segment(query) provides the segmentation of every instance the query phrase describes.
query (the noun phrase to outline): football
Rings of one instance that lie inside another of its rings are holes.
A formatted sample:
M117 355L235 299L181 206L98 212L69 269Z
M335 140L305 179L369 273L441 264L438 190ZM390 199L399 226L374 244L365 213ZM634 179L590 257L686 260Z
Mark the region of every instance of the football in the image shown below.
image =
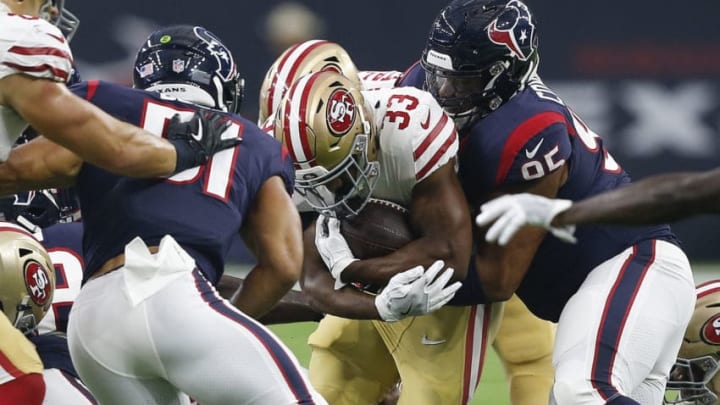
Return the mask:
M415 235L409 222L407 209L395 203L389 201L371 198L358 215L344 219L341 224L341 231L355 257L362 259L367 259L387 255L415 239Z

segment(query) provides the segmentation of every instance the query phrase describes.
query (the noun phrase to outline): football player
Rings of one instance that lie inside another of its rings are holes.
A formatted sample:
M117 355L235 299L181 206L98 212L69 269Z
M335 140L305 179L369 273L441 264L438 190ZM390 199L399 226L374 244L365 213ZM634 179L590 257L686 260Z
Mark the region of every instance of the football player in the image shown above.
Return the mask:
M43 373L46 386L45 402L49 404L95 404L92 395L80 380L70 358L65 332L71 306L80 289L83 266L81 245L82 241L82 224L73 221L79 220L79 211L74 192L70 189L48 189L23 193L0 200L0 210L5 221L9 221L23 228L32 234L45 248L54 267L55 287L51 306L28 336L30 340L36 347L44 366Z
M505 300L515 291L532 312L541 318L558 322L553 358L555 376L551 402L561 404L628 404L661 402L668 373L681 342L694 302L694 286L688 261L669 227L661 225L640 228L588 227L578 230L578 244L570 246L538 228L523 228L507 246L478 242L475 263L486 300ZM499 194L526 192L546 196L577 200L630 183L630 178L602 146L602 141L537 75L538 47L536 22L527 6L520 0L456 0L445 7L434 21L420 64L403 81L429 90L458 125L462 146L458 156L459 174L467 198L474 207Z
M4 404L21 404L40 405L45 398L46 386L43 376L43 364L35 348L25 335L32 333L40 320L50 307L52 301L55 284L54 272L48 254L39 242L23 229L13 224L2 222L0 226L0 250L2 254L0 269L0 307L3 311L0 315L0 402Z
M412 88L358 89L358 83L335 72L320 72L301 77L286 92L275 118L274 133L283 142L296 166L296 190L314 210L322 214L314 226L308 227L304 236L305 256L301 286L315 309L326 314L309 340L312 350L309 371L311 382L332 403L378 403L400 379L404 385L398 403L427 404L464 404L470 402L480 375L486 344L490 339L490 308L482 305L445 306L432 313L426 314L450 299L450 294L435 304L401 313L388 312L381 297L356 288L351 283L384 285L395 274L416 264L427 265L440 258L457 270L455 280L464 280L470 258L471 230L467 206L455 173L457 137L453 123L428 93ZM419 238L387 256L360 260L354 257L339 230L340 218L360 212L371 197L408 207L410 221Z
M574 201L563 199L549 199L538 195L526 194L504 196L484 204L475 222L482 226L493 224L486 233L486 239L503 245L507 243L521 227L528 225L543 227L559 238L574 242L575 225L592 224L610 224L633 225L649 224L665 221L672 221L700 214L715 214L720 213L717 202L720 191L720 167L706 172L660 174L643 179L628 186L599 194L581 201Z
M511 389L511 399L513 403L527 405L535 403L540 404L546 403L553 377L551 355L555 328L553 323L536 318L514 294L505 305L502 320L493 344L506 369ZM272 130L272 117L267 118L278 108L279 100L276 96L271 103L269 95L274 93L283 94L296 79L312 72L325 70L338 71L360 86L364 90L395 87L402 74L396 71L358 71L347 52L337 44L331 42L314 40L298 44L290 48L275 61L269 70L261 87L259 116L265 120L265 131ZM288 319L316 320L318 315L306 307L307 298L301 293L293 293L293 297L285 297L284 301L292 298L294 305L279 305L276 309L290 309L283 312L282 317L273 317L272 321ZM451 300L450 305L460 302L474 302L467 299L461 300L462 296L471 296L470 287L476 280L475 276L462 288L457 300ZM294 198L305 224L309 223L307 205L303 199Z
M687 329L679 352L677 361L671 372L667 386L668 392L664 403L668 404L689 405L720 405L720 376L719 372L720 321L720 280L712 280L697 286L697 299L695 309Z
M67 30L73 28L61 0L0 0L0 162L5 160L14 141L29 124L50 139L78 154L86 161L120 174L143 177L167 176L203 163L216 151L234 146L238 140L219 140L220 134L208 125L207 118L191 117L191 125L206 127L204 131L188 131L187 126L174 122L168 132L168 140L157 137L144 130L116 119L69 92L63 84L70 78L72 64L72 55L66 39L58 27L48 22L45 18Z
M217 37L202 27L174 26L153 32L138 52L134 74L135 90L98 81L77 85L71 90L111 113L159 135L165 134L168 122L177 114L188 116L216 111L209 123L227 139L243 139L241 144L216 154L204 165L186 170L165 180L143 180L119 177L84 161L77 155L41 137L12 149L7 162L0 166L1 189L37 188L40 184L76 184L83 212L84 283L69 315L68 336L74 366L99 402L111 404L148 403L180 404L187 401L181 390L205 405L256 402L279 404L325 404L302 373L293 355L271 332L252 319L265 313L296 281L300 272L302 246L298 215L289 197L293 179L292 165L284 155L280 144L233 111L240 101L239 78L233 56ZM222 274L225 257L234 234L241 231L258 254L258 264L248 276L238 302L239 311L218 296L213 286Z

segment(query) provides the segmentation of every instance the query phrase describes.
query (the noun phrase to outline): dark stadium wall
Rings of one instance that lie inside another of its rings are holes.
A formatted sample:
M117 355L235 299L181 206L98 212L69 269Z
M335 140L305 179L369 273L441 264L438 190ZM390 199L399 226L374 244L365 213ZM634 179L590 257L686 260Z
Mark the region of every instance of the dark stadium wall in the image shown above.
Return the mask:
M720 2L712 0L667 4L650 0L638 0L618 4L596 1L552 0L527 0L539 24L542 76L605 140L611 152L635 178L663 171L701 170L720 165L720 43L720 27L715 20L720 13ZM267 15L283 1L171 1L167 0L108 2L70 0L68 6L81 20L80 30L72 42L75 57L84 79L99 78L129 83L135 50L151 30L164 25L186 23L202 25L214 32L231 48L247 81L247 91L242 113L251 119L257 115L257 92L265 72L277 55L271 44L266 25ZM318 17L314 25L323 38L339 42L350 52L360 69L377 70L403 70L418 58L433 18L445 1L365 0L361 2L305 0L299 2ZM720 252L716 247L720 218L704 217L680 222L674 226L693 260L719 260ZM291 20L290 27L301 20Z

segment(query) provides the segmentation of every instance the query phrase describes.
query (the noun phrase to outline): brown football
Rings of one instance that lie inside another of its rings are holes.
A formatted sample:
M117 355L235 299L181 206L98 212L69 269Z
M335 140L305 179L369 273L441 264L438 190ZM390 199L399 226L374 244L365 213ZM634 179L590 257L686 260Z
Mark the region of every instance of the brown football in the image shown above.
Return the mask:
M343 220L341 224L341 231L355 257L361 259L367 259L384 256L391 253L415 239L415 235L409 223L408 210L400 205L389 201L371 198L358 215ZM377 294L385 286L372 284L352 283L357 288L367 293Z
M409 222L407 209L393 202L371 198L358 215L343 220L341 224L341 231L354 255L360 259L368 259L387 255L415 239L415 235Z

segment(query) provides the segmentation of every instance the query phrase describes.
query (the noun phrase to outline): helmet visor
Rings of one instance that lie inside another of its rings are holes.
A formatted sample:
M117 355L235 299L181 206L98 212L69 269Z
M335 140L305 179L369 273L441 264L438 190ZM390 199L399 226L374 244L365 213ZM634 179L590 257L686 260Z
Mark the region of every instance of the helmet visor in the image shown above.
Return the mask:
M323 215L340 219L357 214L364 206L371 195L377 183L379 171L379 163L374 161L368 161L366 148L368 140L367 135L357 135L353 145L353 153L349 154L341 163L331 170L318 166L307 169L296 170L295 189L313 209Z
M718 399L717 395L710 391L707 385L715 376L719 368L717 361L711 356L705 356L687 360L687 359L678 358L671 371L669 380L666 387L666 393L665 404L715 404Z

